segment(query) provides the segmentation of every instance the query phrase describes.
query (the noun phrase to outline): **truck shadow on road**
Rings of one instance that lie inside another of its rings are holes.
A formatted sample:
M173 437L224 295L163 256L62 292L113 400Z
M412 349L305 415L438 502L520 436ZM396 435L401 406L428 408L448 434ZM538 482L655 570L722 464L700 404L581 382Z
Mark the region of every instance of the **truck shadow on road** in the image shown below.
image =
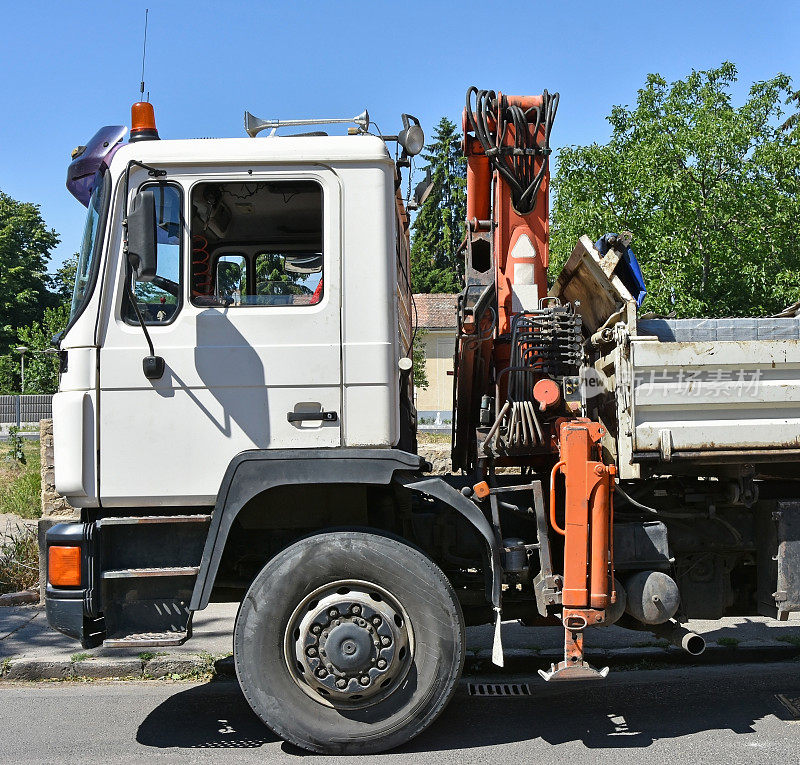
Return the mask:
M142 745L159 748L196 749L201 748L256 748L279 740L253 713L235 680L218 680L182 691L178 690L149 714L139 727L136 739Z
M408 754L492 746L539 740L552 746L576 741L591 749L622 749L648 747L657 741L717 730L741 734L753 733L755 722L770 716L785 720L793 719L776 694L800 697L800 680L793 664L767 664L615 673L609 681L589 685L579 682L555 686L531 679L532 696L508 698L469 697L463 687L433 727L396 752ZM255 748L280 741L254 716L234 680L221 680L179 691L153 710L138 728L137 742L155 748ZM284 753L300 755L305 753L283 743Z

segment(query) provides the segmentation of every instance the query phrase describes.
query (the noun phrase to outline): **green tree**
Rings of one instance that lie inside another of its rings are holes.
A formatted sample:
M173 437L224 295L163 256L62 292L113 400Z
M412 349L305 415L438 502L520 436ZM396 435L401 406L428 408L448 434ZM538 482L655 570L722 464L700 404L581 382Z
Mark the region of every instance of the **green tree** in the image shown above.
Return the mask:
M457 253L464 236L464 223L466 215L466 161L462 154L460 143L461 136L453 122L443 116L436 127L433 144L426 146L427 153L423 156L431 169L433 190L418 211L412 227L411 268L412 288L414 292L432 293L441 292L459 292L462 287L460 280L461 267Z
M782 105L791 92L789 77L782 75L752 85L744 105L733 106L731 92L738 75L734 64L724 63L717 70L693 71L687 78L669 84L657 74L649 75L633 109L616 105L608 118L613 132L607 145L572 146L561 150L553 184L555 191L552 233L553 273L557 273L582 233L595 238L608 231L630 230L649 290L645 308L663 313L675 310L678 316L732 316L775 312L800 297L800 255L796 243L799 208L800 152L780 123Z
M413 373L413 383L415 388L427 389L429 385L429 381L426 372L426 358L425 341L424 339L429 331L423 328L417 328L414 338L412 351Z
M17 354L8 353L0 356L0 395L17 394L20 390L20 360Z
M46 227L36 204L19 202L0 191L0 352L6 352L13 341L16 328L30 323L39 318L44 307L53 303L52 293L47 290L49 278L46 272L52 249L58 244L59 239L55 231Z
M78 252L67 257L51 277L51 289L61 302L69 303L72 297L78 261Z
M257 295L298 295L303 294L308 290L300 283L304 276L298 273L287 271L285 256L275 253L260 253L256 260L256 273Z
M23 392L21 382L21 360L16 348L22 346L26 348L25 357L25 394L51 394L57 392L58 382L58 358L52 345L52 337L65 328L69 317L69 303L64 303L57 306L44 309L41 319L18 329L10 352L0 356L0 394L15 394Z
M53 352L52 337L65 328L69 317L69 305L65 303L58 306L45 309L41 320L19 329L17 335L19 345L27 348L25 362L25 394L51 394L56 392L58 387L58 356Z

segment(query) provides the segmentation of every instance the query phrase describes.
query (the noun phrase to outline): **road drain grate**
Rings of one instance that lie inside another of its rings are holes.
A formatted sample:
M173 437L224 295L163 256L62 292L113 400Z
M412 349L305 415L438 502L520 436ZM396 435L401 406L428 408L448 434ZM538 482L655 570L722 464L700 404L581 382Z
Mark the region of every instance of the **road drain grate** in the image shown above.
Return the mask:
M790 720L800 720L800 697L796 696L788 696L784 694L776 694L776 697L788 712L791 717Z
M530 686L526 683L468 683L468 689L469 695L474 696L492 697L507 696L531 696L531 691Z

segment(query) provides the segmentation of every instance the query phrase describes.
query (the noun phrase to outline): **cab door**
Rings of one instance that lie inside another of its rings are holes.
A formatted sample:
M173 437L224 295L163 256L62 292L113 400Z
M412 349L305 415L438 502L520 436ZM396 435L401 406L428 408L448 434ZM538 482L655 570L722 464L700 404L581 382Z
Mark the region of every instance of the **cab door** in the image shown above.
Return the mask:
M133 284L136 300L152 338L156 354L164 358L166 371L160 380L147 380L141 368L148 346L122 288L131 271L121 261L113 296L113 314L102 331L100 358L100 494L104 506L213 504L230 459L248 449L328 448L341 445L342 390L340 310L340 189L333 171L276 170L266 173L212 175L212 171L172 179L168 169L167 179L153 186L157 195L158 275L150 282Z

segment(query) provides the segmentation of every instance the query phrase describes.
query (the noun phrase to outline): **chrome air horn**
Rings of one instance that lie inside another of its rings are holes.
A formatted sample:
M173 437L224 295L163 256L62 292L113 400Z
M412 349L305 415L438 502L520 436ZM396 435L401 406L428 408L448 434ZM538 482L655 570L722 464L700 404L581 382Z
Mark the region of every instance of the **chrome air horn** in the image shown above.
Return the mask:
M339 123L355 123L363 132L368 129L370 122L368 111L364 110L361 114L351 118L327 118L288 120L261 120L245 110L244 121L245 130L249 136L254 137L261 131L265 129L271 129L273 134L279 127L326 124Z

